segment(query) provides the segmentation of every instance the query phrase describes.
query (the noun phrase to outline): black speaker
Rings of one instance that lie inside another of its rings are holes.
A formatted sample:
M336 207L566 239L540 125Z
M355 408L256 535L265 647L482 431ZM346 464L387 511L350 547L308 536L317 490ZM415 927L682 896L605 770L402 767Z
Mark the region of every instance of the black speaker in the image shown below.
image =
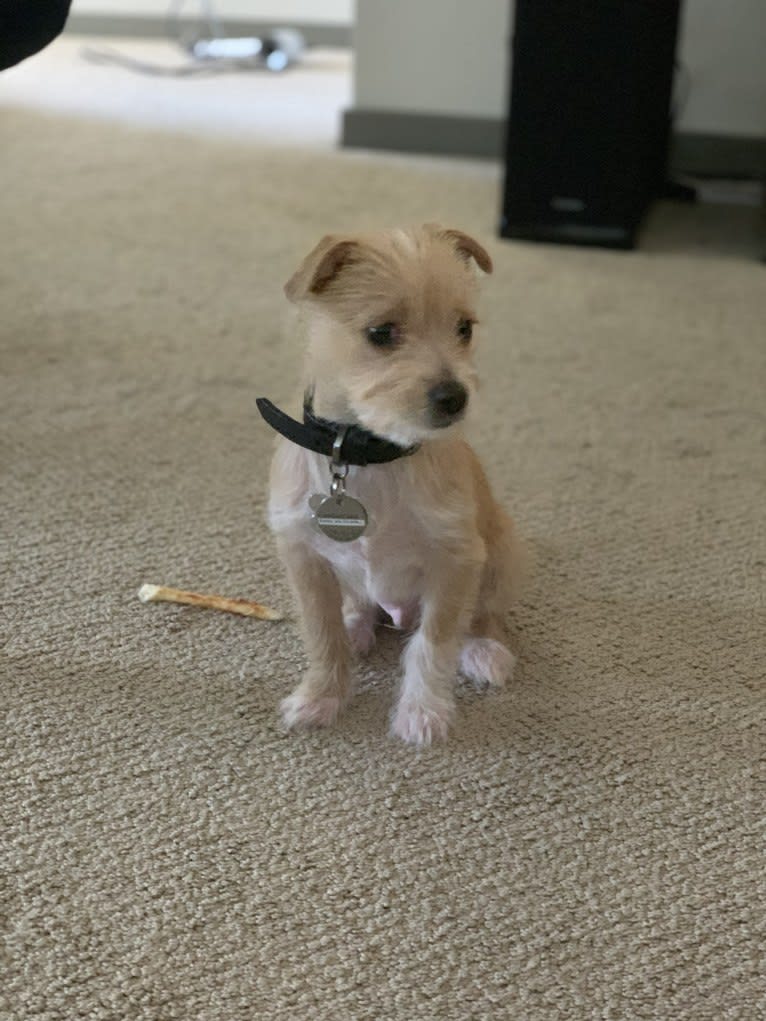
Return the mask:
M681 0L517 0L513 40L510 107L506 143L506 161L501 236L534 240L625 248L635 246L636 234L648 206L664 184L670 128L673 75Z

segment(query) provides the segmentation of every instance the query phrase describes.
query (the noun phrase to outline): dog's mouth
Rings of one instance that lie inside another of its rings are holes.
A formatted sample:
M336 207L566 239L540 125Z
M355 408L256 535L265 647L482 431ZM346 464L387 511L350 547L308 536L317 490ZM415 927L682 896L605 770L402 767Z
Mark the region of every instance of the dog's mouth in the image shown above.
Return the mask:
M428 419L430 429L443 430L461 421L465 416L465 407L459 411L452 413L446 413L435 411L429 408Z
M411 423L399 421L395 422L382 422L378 419L374 422L370 420L365 420L365 416L359 416L360 424L376 435L382 438L405 448L416 445L426 440L442 435L452 426L458 425L465 417L464 411L450 415L435 415L429 410L423 413L419 421Z
M364 406L355 409L356 418L362 426L380 437L405 447L413 445L440 434L450 427L459 423L465 418L469 397L469 390L456 379L430 386L420 407L414 408L407 414L387 408Z

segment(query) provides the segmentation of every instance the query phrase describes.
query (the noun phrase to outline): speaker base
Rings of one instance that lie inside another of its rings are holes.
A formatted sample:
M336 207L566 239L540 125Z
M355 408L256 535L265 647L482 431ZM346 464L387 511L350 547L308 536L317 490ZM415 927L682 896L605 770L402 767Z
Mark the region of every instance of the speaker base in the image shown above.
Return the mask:
M621 225L614 226L568 223L551 224L547 223L534 223L524 224L510 223L503 217L500 226L500 235L505 238L546 243L551 243L630 250L636 247L637 228L631 229Z

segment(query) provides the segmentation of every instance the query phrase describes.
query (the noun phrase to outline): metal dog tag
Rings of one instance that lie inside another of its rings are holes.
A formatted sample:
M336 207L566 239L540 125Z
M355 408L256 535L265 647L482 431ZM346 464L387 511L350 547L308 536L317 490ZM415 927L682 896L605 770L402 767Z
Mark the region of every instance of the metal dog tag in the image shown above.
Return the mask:
M336 541L347 542L357 539L365 532L368 522L367 510L359 501L345 494L345 481L349 468L348 464L343 462L341 455L344 439L349 427L343 427L338 433L334 441L332 450L330 495L315 494L310 497L309 504L312 511L312 521L315 527L326 536Z
M348 542L359 538L366 530L368 518L365 508L359 501L339 491L333 495L327 496L316 494L310 498L310 506L312 510L312 520L316 528L331 539L341 542Z

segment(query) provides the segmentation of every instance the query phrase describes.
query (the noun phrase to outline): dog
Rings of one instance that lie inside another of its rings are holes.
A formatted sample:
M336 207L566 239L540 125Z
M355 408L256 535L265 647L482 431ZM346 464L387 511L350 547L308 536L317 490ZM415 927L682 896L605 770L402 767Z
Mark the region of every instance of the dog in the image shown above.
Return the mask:
M499 687L511 676L515 659L505 642L506 614L517 588L524 556L511 519L495 500L476 454L461 435L460 426L477 391L474 357L478 273L493 271L490 256L476 240L460 231L430 224L417 228L323 237L284 286L287 298L303 309L308 340L307 385L302 424L261 397L260 413L281 434L272 461L268 517L299 610L309 667L298 688L280 704L286 727L331 726L352 697L351 657L369 653L384 613L395 626L411 633L403 654L403 679L391 723L392 734L418 747L446 737L454 714L454 686L458 670L479 687Z

